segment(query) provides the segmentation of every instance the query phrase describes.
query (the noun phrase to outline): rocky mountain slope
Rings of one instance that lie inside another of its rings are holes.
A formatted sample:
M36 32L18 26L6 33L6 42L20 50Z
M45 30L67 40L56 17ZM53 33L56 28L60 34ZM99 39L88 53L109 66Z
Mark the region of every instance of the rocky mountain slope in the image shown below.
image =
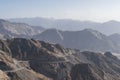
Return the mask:
M78 50L72 49L67 49L63 47L58 44L52 44L37 40L32 39L14 38L16 39L1 40L0 43L1 46L0 49L5 52L4 55L8 55L14 57L12 58L16 58L20 65L24 67L25 67L26 71L30 69L31 72L31 69L38 73L40 74L38 75L42 74L54 80L120 80L120 60L115 56L113 56L111 52L107 52L103 54L102 53L86 51L82 52ZM25 70L22 72L22 71L18 72L17 76L19 76L19 78L23 78L21 74L19 72L25 73L24 76L30 75L30 71L28 74ZM11 78L11 74L7 74L5 75L9 77L7 78ZM27 80L31 77L31 76L26 79ZM16 75L14 75L15 77L13 78L16 78ZM13 67L10 67L10 69L13 68ZM0 67L2 67L2 65L0 65ZM1 71L5 72L4 70ZM4 60L3 58L2 60ZM12 64L12 62L10 63ZM14 63L13 65L14 67ZM33 74L32 76L34 76ZM0 68L1 69L3 68ZM38 76L37 77L38 79Z
M116 53L120 52L119 47L120 49L120 46L115 43L110 39L109 38L109 37L95 30L91 29L86 29L79 31L60 31L56 29L50 29L46 30L43 32L32 37L39 40L41 40L46 41L52 43L58 43L68 48L73 48L78 49L82 51L86 50L93 51L107 51L118 52Z
M7 53L0 50L0 80L48 80L50 79L41 74L36 73L36 72L31 69L26 68L25 66L20 64L16 59L14 59L10 56L6 54Z
M39 33L44 30L44 28L35 26L31 26L23 23L12 23L8 21L0 19L0 38L3 38L1 39L5 38L18 37L26 37L26 38Z

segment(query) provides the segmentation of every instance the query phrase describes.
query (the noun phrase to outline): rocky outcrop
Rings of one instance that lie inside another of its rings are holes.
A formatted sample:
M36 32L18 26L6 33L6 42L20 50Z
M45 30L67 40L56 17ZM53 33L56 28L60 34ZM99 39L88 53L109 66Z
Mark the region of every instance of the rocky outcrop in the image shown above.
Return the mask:
M35 72L31 69L29 69L22 65L16 60L12 58L12 57L7 55L7 53L0 50L0 80L50 80L48 78L41 74L39 74Z

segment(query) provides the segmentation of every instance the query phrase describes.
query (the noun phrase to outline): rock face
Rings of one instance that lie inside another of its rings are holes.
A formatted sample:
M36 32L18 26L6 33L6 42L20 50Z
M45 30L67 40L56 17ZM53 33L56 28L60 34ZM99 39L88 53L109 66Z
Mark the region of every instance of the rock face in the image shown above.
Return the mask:
M39 74L35 72L31 69L27 69L25 66L21 65L18 61L7 55L7 53L0 50L0 80L50 80L48 78L41 74Z
M107 52L105 54L94 52L87 51L81 52L79 50L71 49L66 49L61 46L58 44L52 44L37 40L32 39L14 38L16 39L3 40L2 39L0 44L3 46L0 49L4 51L4 55L9 56L11 56L15 58L17 58L13 60L11 57L7 58L1 57L2 58L1 61L5 60L1 64L3 64L2 67L0 64L1 71L6 72L5 70L9 70L6 75L7 76L12 80L43 80L51 79L56 80L120 80L120 60L111 53ZM6 66L3 70L3 66ZM17 67L17 71L16 69ZM42 79L41 77L42 75Z
M120 52L119 47L120 49L120 46L115 43L111 40L105 35L95 30L89 29L85 29L81 31L61 31L54 29L51 29L47 30L43 32L40 34L33 36L33 38L40 40L42 40L48 42L54 43L58 43L68 48L72 48L79 49L82 51L88 50L91 51L104 51L102 52L106 51L119 52Z

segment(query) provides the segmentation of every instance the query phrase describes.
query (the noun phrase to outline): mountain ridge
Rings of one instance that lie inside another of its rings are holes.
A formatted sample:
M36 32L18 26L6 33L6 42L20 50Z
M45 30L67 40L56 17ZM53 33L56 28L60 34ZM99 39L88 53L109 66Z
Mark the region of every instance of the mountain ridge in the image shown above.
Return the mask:
M84 51L82 52L78 50L72 49L67 49L63 47L58 44L52 44L37 40L31 39L18 38L14 38L12 39L1 41L2 47L0 50L4 51L4 56L5 54L10 52L12 53L12 57L17 59L21 64L19 64L19 65L31 70L31 69L40 74L47 76L47 78L50 78L54 80L94 80L119 80L120 78L120 60L111 53L109 52L107 52L104 54L98 52ZM18 72L14 73L16 74L17 73L16 79L12 79L15 80L18 78L17 76L22 79L26 76L28 76L29 75L24 75L24 77L20 76L21 74L20 72L28 74L29 73L25 72L26 70ZM12 76L8 75L10 78L14 78ZM29 80L30 77L27 77L29 78L25 80ZM2 44L3 41L6 44ZM33 77L36 79L33 80L36 80L37 77ZM1 70L1 66L0 64L0 68ZM38 80L42 80L40 79L38 79ZM10 50L5 50L8 49ZM2 54L1 52L0 55ZM29 74L31 75L30 72ZM1 59L1 56L0 58ZM3 60L5 59L2 59ZM44 80L44 77L43 79Z
M48 29L43 32L39 34L33 36L33 38L40 40L41 40L52 43L58 43L62 45L67 48L73 48L78 49L82 51L86 50L95 51L111 51L119 53L119 45L118 45L115 43L110 39L109 38L109 37L95 30L91 29L86 29L79 31L62 31L55 29ZM52 33L54 34L51 34Z
M39 33L44 30L42 27L38 27L40 28L33 26L31 26L27 24L23 23L17 23L11 22L4 20L1 19L0 22L0 31L1 35L3 38L7 38L8 36L8 38L13 37L29 37L35 34Z
M87 21L83 21L68 19L56 19L46 18L39 17L35 18L18 18L16 19L12 18L14 19L9 19L9 21L14 22L21 22L26 23L32 25L42 26L48 29L49 28L56 28L62 30L66 31L64 30L74 31L81 30L87 28L91 28L99 31L107 35L113 34L117 32L118 33L120 34L119 28L120 24L120 22L115 20L112 20L100 23L100 22Z

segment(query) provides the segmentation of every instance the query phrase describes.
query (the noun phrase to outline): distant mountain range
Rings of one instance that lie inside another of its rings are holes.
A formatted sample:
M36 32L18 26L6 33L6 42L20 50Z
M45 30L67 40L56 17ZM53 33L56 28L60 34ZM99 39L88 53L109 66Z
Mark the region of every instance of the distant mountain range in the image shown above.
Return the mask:
M0 19L0 38L7 38L11 37L9 38L14 37L26 37L26 38L39 33L45 29L41 27L39 26L40 27L36 26L31 26L27 24L23 23L15 23Z
M107 36L104 34L96 30L92 29L86 29L75 31L66 31L55 29L47 29L37 26L31 26L25 23L21 23L11 22L3 20L0 20L0 73L0 79L9 80L119 80L120 78L120 59L118 59L119 52L120 54L120 47L119 43L120 35L118 34L114 34ZM118 54L112 53L110 52L115 52ZM117 56L114 56L114 54L117 55ZM30 38L32 39L27 39ZM66 47L61 47L64 46ZM76 49L71 49L74 48Z
M118 37L118 36L113 35L107 36L104 34L98 31L91 29L86 29L75 31L64 31L56 29L46 29L39 26L31 26L27 24L23 23L19 23L6 21L4 20L0 20L0 37L1 39L14 38L32 38L48 42L53 43L57 43L62 45L67 48L73 48L78 49L82 51L88 50L91 51L110 51L119 53L120 51L120 45L117 43L120 41Z
M45 28L55 28L60 30L75 31L81 30L87 28L91 28L101 32L107 35L109 35L115 33L119 33L120 35L120 22L118 21L113 20L106 22L102 23L87 21L83 21L68 19L57 19L49 18L51 19L47 18L44 18L39 17L35 18L21 18L9 19L9 21L14 22L19 22L26 23L30 25L37 26L41 26Z
M86 29L79 31L60 31L56 29L48 29L43 32L39 34L33 36L33 38L40 40L41 40L52 43L58 43L68 48L73 48L78 49L82 51L87 51L85 50L92 51L104 51L102 52L106 51L119 52L120 52L120 46L109 38L109 37L95 30L91 29Z

